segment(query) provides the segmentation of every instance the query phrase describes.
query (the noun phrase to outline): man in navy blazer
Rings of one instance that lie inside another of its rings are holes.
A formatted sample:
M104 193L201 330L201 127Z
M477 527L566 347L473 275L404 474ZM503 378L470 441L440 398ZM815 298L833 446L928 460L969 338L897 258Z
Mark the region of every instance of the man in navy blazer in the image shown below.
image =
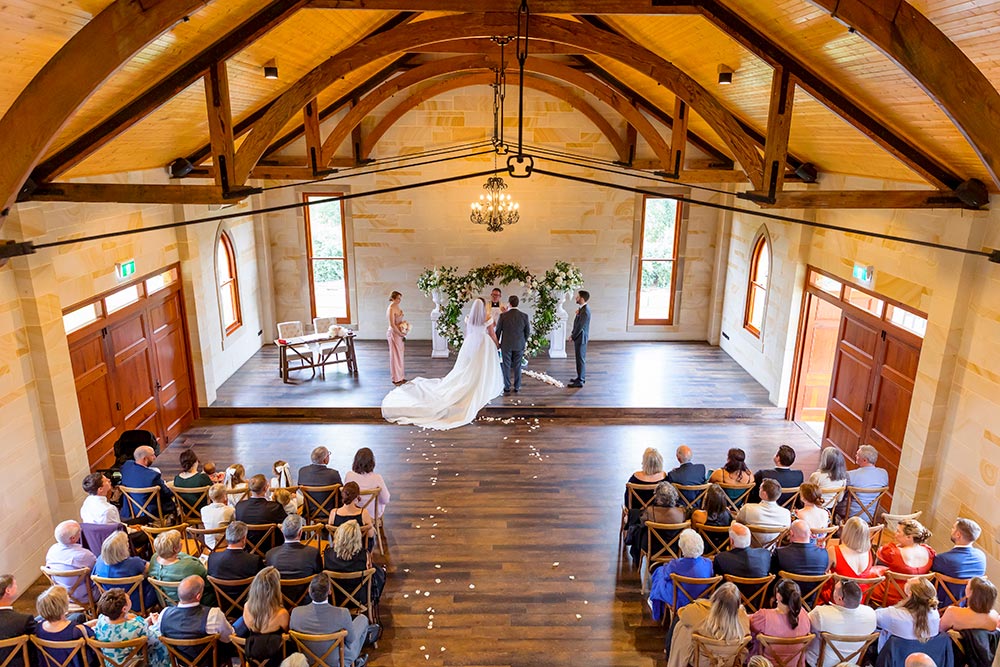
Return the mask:
M932 563L931 570L952 578L967 579L985 575L986 561L984 552L973 545L982 532L978 523L970 519L958 518L954 523L950 538L954 546L951 550L936 554ZM956 600L964 596L964 585L948 584L947 586ZM944 592L942 583L939 587L938 595L943 607L952 599Z
M12 605L18 594L18 587L12 574L0 574L0 639L9 639L24 635L31 635L35 633L36 621L31 615L14 611ZM19 651L11 660L8 667L27 667ZM35 664L33 647L29 652L29 663Z
M705 465L692 463L692 451L687 445L680 445L676 451L676 458L680 465L667 473L666 481L685 486L692 486L704 484L707 478L707 471ZM683 494L688 501L693 501L699 494L691 491L684 491Z
M771 560L771 573L778 574L781 570L794 574L808 576L816 576L825 574L829 566L829 557L828 552L811 541L811 531L807 522L801 519L792 522L789 533L790 544L776 549Z
M783 489L801 486L804 478L802 471L790 469L796 458L795 450L787 445L780 445L773 460L776 468L758 470L755 474L754 478L755 487L751 492L748 502L760 502L759 490L761 482L765 479L775 479ZM782 494L778 501L779 504L785 503L793 494Z
M132 461L126 461L121 468L121 485L126 487L137 488L160 487L160 507L164 515L173 514L176 509L174 498L172 493L163 480L160 471L155 468L151 467L156 458L154 450L148 446L141 446L135 450ZM134 518L129 504L126 500L122 508L121 517L127 519ZM145 503L149 494L137 494L135 500L141 505ZM146 508L155 513L155 501Z
M758 578L767 576L770 570L771 562L771 554L767 549L750 547L751 537L749 529L741 523L733 522L730 526L729 532L732 548L716 555L713 562L714 573L721 576L726 574L746 578Z

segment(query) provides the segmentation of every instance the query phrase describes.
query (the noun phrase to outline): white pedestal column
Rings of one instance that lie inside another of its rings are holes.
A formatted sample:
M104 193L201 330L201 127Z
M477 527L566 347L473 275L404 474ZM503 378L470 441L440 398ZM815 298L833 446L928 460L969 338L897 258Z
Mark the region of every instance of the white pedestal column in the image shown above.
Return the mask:
M564 291L558 301L556 309L556 324L553 330L549 334L550 345L549 350L549 358L567 358L566 346L568 315L562 304L570 293Z
M437 324L441 314L441 305L444 299L444 294L438 289L434 289L431 296L435 306L430 315L431 323L432 345L431 358L449 358L449 350L447 341L439 334Z

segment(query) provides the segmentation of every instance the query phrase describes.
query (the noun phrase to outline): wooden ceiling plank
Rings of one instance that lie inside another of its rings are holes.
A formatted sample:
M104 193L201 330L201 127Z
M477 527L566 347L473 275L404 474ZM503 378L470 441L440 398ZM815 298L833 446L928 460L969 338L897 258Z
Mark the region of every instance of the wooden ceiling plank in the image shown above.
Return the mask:
M438 12L469 12L506 11L516 14L521 0L312 0L310 7L314 8L368 10L392 10ZM694 2L690 2L664 7L649 0L530 0L531 15L540 14L692 14L699 12Z
M39 182L50 180L80 163L99 149L137 123L204 75L214 63L224 61L241 50L284 21L306 4L306 0L276 0L271 3L147 89L99 123L70 142L62 149L38 165L32 178ZM188 2L188 4L203 4L200 2Z
M45 183L32 193L28 199L34 201L104 203L151 203L174 204L231 204L248 195L253 193L253 189L244 189L240 197L223 195L222 189L215 185L183 185L92 183L56 183Z
M745 193L756 203L763 208L806 209L915 209L938 208L969 208L951 192L943 191L923 191L917 190L887 191L861 190L859 191L786 191L778 193L773 202L765 201L768 193L762 191Z
M205 77L206 96L210 141L212 148L212 161L216 165L215 176L216 183L222 191L227 193L233 183L235 154L231 106L227 68L224 61L213 63Z
M935 25L908 2L901 0L895 1L895 11L890 14L880 10L883 3L866 0L854 0L850 3L833 0L811 0L817 5L831 12L832 16L855 30L912 76L953 122L969 142L990 173L995 185L1000 186L1000 150L997 146L997 139L1000 135L1000 94L969 57Z
M764 184L770 198L781 192L784 184L785 169L794 102L795 80L785 68L779 67L773 73L770 99L764 162Z
M468 38L417 46L410 50L411 53L438 53L473 54L486 52L491 48L496 49L496 45L488 38ZM534 55L578 55L594 53L591 49L586 49L571 45L560 44L553 42L532 42L531 51Z

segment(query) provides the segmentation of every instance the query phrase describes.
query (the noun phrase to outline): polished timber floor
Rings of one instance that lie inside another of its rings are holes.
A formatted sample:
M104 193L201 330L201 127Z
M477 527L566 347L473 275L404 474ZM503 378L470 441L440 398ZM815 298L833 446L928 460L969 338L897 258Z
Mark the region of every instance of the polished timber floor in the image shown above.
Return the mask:
M169 479L178 471L177 459L184 447L194 447L202 461L213 461L221 468L233 462L243 463L249 473L268 472L274 459L286 459L295 471L308 460L310 449L321 443L333 450L331 465L345 472L357 447L370 446L393 495L386 516L389 574L381 610L387 633L372 655L374 665L663 666L663 631L645 614L637 575L620 556L617 535L623 483L639 465L644 447L657 446L671 466L675 447L683 442L695 449L696 459L714 468L722 463L729 446L744 447L752 468L768 465L778 444L788 443L800 453L796 465L808 472L816 468L819 449L796 425L776 419L674 424L655 423L611 424L598 420L513 418L485 420L445 433L386 424L336 424L301 421L240 422L235 420L201 420L166 449L158 462Z

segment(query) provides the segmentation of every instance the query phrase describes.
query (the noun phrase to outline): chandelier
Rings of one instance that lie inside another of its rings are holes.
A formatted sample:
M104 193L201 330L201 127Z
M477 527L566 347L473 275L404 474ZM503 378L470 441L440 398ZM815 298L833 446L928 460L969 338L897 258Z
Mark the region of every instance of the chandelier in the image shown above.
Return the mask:
M501 232L505 226L513 225L519 221L519 205L512 201L511 195L502 192L507 189L507 185L500 176L491 176L483 186L485 193L479 195L479 201L471 203L470 221L476 224L485 224L489 232Z

